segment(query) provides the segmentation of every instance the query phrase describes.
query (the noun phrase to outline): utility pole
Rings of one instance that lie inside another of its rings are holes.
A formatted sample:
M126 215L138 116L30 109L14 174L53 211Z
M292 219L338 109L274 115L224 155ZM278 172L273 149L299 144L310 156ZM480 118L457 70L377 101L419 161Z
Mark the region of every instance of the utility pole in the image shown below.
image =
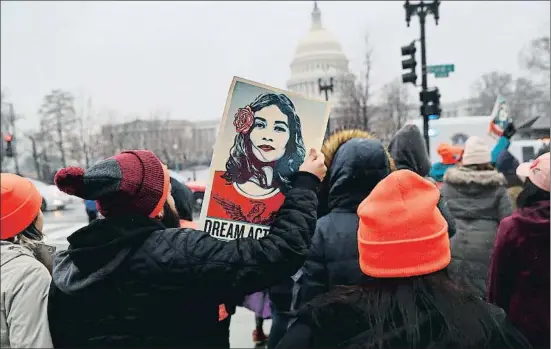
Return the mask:
M427 15L431 13L434 15L436 25L438 25L439 16L439 12L438 10L440 2L439 0L435 0L431 3L426 3L423 1L417 4L410 4L409 0L406 0L404 7L406 11L406 21L408 28L413 14L419 16L420 26L421 58L422 80L422 89L420 97L422 103L421 110L421 114L423 118L423 133L427 149L430 155L429 124L429 115L430 109L429 103L430 101L422 97L427 94L428 91L426 53L426 31L425 27ZM439 101L434 101L437 111ZM435 95L439 95L437 92Z
M318 85L320 94L325 92L325 100L329 102L329 92L333 93L334 84L333 83L333 77L329 78L329 84L323 83L321 77L318 81ZM331 118L329 118L328 121L326 132L326 138L328 138L331 133Z

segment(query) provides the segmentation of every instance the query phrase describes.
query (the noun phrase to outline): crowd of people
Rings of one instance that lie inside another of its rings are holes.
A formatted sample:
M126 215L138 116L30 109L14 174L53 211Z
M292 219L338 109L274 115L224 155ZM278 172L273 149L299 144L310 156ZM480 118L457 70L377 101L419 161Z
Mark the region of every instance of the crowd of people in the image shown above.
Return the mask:
M268 348L550 348L549 292L550 148L543 148L533 162L521 164L507 151L515 128L509 127L492 150L481 138L471 136L462 147L446 144L437 147L442 161L431 165L420 130L410 124L398 132L388 147L364 130L338 130L325 141L321 150L311 149L293 180L266 237L221 241L200 230L193 221L193 196L186 186L170 178L166 166L148 150L123 151L86 169L71 167L59 170L54 179L58 189L87 201L90 223L68 237L69 249L52 253L43 242L41 197L30 181L13 174L1 173L1 348L130 347L194 347L229 348L229 328L232 315L245 296L258 293L268 296L273 326L270 334L259 334L264 317L257 313L256 342L268 341Z

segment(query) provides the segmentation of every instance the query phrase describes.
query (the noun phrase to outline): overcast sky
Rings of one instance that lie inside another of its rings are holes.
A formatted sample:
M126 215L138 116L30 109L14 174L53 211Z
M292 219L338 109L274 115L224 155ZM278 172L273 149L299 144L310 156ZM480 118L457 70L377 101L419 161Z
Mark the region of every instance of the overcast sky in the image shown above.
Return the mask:
M95 111L115 110L123 121L157 111L169 112L172 118L195 120L217 119L221 116L231 79L235 75L284 89L290 73L289 65L298 41L309 29L313 2L213 2L134 2L94 1L45 2L1 1L1 86L5 94L25 120L20 126L25 129L34 127L42 97L55 87L71 91L77 96L91 96ZM427 23L427 55L429 64L455 63L456 71L447 79L429 80L429 84L438 83L444 102L468 97L473 81L484 72L499 70L519 75L518 53L535 36L549 35L550 1L444 1L440 4L440 23L436 27L432 16ZM323 24L341 43L350 61L350 70L357 74L361 68L364 32L369 31L374 51L373 83L377 87L401 75L400 47L419 37L418 18L413 18L410 28L406 27L403 1L327 2L319 2ZM104 115L98 122L107 121Z

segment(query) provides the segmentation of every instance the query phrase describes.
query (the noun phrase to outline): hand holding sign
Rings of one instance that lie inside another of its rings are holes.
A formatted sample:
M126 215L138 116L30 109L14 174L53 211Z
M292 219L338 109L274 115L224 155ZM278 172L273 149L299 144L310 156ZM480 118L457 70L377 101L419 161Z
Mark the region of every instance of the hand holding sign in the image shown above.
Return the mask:
M324 163L325 159L324 154L320 152L313 148L312 148L303 163L298 170L311 173L317 177L322 181L326 175L327 169Z

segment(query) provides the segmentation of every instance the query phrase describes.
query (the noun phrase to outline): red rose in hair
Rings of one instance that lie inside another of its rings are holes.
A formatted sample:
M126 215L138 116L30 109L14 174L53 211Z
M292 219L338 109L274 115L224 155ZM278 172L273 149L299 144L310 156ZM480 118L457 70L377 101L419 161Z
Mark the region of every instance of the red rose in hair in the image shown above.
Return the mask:
M254 113L249 105L244 108L239 108L237 113L235 115L233 123L238 133L247 133L253 125L254 119Z

